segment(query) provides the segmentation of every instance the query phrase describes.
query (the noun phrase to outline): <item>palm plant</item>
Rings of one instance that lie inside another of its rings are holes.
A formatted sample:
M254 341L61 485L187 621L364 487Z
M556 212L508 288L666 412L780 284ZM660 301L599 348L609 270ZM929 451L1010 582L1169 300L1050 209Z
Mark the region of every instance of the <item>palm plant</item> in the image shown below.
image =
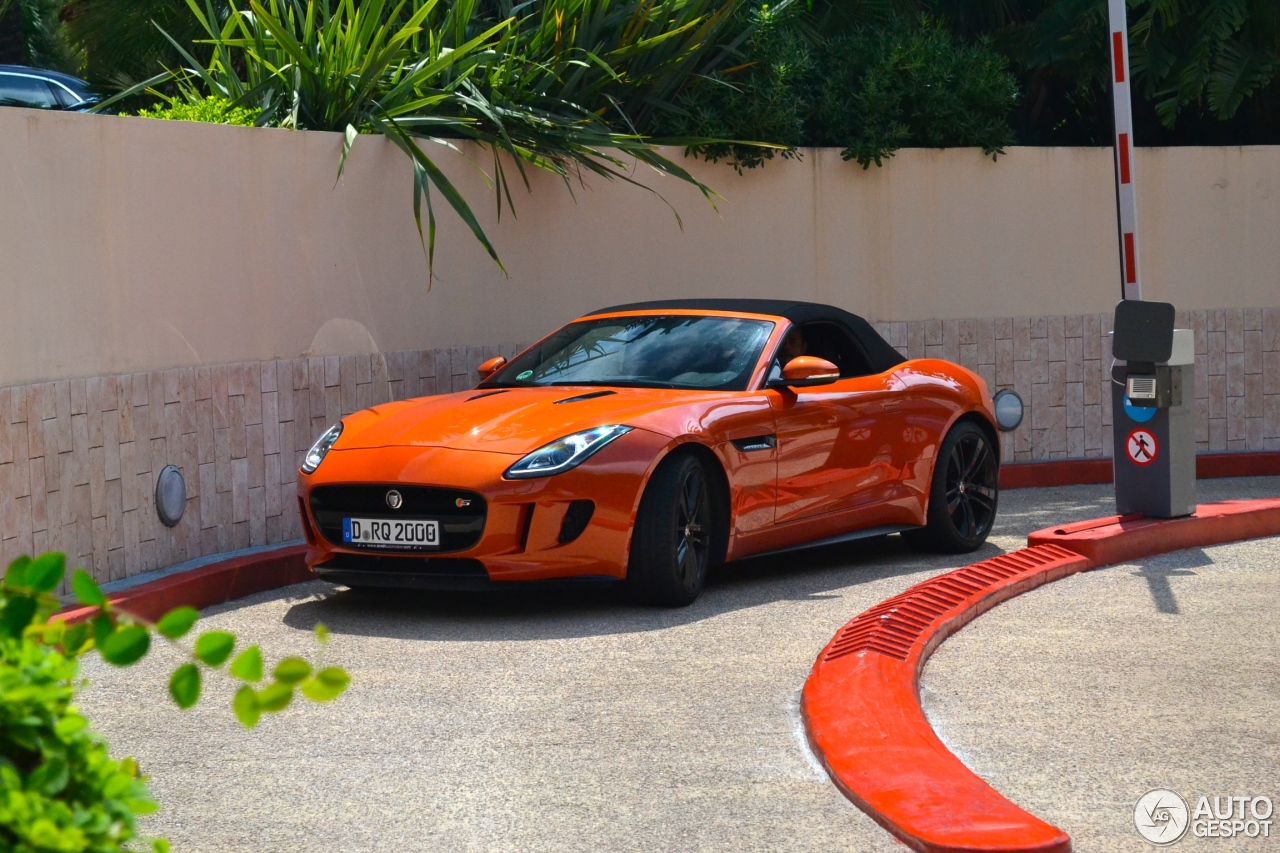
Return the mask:
M165 33L191 50L192 43L205 34L184 0L71 0L62 6L60 17L65 22L69 38L84 54L83 74L94 82L123 86L150 77L163 67L176 67L182 60ZM230 11L226 0L218 0L213 7L221 20ZM208 55L197 50L203 61Z
M522 53L538 71L533 77L507 78L525 92L537 91L580 106L646 133L653 131L663 111L670 111L679 91L695 75L709 73L724 64L747 36L750 28L731 25L740 0L545 0L511 9L510 0L502 0L501 10L511 12Z
M1205 113L1218 121L1230 121L1250 99L1265 113L1274 113L1280 101L1276 83L1280 65L1280 5L1273 0L1138 0L1130 3L1131 69L1143 102L1135 106L1152 109L1161 126L1171 130L1188 110ZM1025 25L1012 28L1004 41L1007 47L1032 74L1033 91L1057 80L1057 91L1079 102L1086 113L1107 116L1110 61L1106 0L1053 0L1036 4L1041 6ZM1004 0L984 0L985 4L998 4Z
M563 40L553 53L540 26L522 28L517 20L484 21L472 0L397 0L251 0L247 10L232 6L223 20L208 1L203 9L187 0L211 51L209 62L200 64L176 37L170 40L184 67L146 82L174 79L185 98L203 98L205 92L260 111L258 123L301 129L338 131L345 134L338 174L360 133L385 134L413 163L414 215L429 263L433 266L436 229L433 190L439 193L501 267L497 252L465 199L423 147L428 142L453 149L459 140L470 140L491 152L498 209L513 208L507 171L512 164L527 187L529 166L550 171L569 183L587 172L641 186L628 160L695 185L710 202L714 193L635 132L615 132L600 110L587 108L577 98L611 98L610 89L629 79L598 54ZM640 61L675 39L635 39L609 56ZM698 45L686 46L652 65L659 69L687 61ZM702 16L692 15L681 33L708 32ZM645 73L633 78L650 85L662 74ZM116 99L134 95L143 84L123 91ZM578 0L577 9L587 9L588 0ZM645 3L631 0L632 11ZM423 232L423 202L428 216ZM685 0L695 6L709 0Z
M1176 3L1171 0L1151 0L1131 28L1131 38L1137 42L1133 57L1134 73L1144 77L1147 94L1156 101L1156 110L1165 126L1172 126L1181 109L1204 102L1218 119L1231 119L1246 99L1270 86L1280 67L1280 10L1274 0L1208 0L1199 4Z
M62 0L0 0L0 63L13 63L66 72L75 72L78 61L77 51L69 42L63 25L58 18Z

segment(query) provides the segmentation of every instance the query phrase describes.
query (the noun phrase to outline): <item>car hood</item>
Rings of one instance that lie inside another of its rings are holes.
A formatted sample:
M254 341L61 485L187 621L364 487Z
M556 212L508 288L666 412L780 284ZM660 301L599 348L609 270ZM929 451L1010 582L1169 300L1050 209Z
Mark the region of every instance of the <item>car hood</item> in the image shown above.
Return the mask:
M381 405L345 418L343 433L333 450L412 446L439 447L522 455L566 435L605 424L625 424L670 434L659 422L667 419L653 416L660 412L692 404L696 409L706 399L724 399L723 392L571 386L477 390Z

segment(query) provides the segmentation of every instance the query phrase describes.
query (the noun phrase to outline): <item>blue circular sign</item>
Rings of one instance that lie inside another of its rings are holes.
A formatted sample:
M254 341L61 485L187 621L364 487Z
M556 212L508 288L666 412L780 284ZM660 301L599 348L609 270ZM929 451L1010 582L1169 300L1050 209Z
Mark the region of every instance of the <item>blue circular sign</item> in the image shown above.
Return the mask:
M1127 394L1123 397L1123 407L1126 414L1132 421L1139 423L1144 423L1152 419L1158 410L1153 407L1137 407L1132 404Z

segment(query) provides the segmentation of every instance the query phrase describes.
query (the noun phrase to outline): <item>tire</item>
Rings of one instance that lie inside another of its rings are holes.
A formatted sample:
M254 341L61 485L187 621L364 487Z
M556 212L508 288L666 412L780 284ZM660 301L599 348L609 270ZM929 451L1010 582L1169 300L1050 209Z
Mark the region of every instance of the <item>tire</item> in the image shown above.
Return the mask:
M990 534L996 515L999 497L997 452L986 432L976 424L963 420L949 431L940 448L930 486L926 527L903 534L909 543L922 549L950 553L968 553L980 548Z
M708 573L719 560L717 527L718 501L714 486L702 462L694 456L683 454L663 461L650 479L641 500L632 539L626 583L631 598L639 603L669 607L682 607L691 604L702 591Z

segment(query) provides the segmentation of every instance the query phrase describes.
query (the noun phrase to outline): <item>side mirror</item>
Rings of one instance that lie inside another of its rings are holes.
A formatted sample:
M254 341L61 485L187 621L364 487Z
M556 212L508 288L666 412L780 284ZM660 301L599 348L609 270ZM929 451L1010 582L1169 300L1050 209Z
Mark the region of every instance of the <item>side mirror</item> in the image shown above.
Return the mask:
M826 360L811 356L801 356L791 360L784 366L782 379L770 383L771 387L810 387L833 383L840 378L838 366Z
M477 368L482 382L488 378L507 364L507 359L501 356L497 356L484 362Z

